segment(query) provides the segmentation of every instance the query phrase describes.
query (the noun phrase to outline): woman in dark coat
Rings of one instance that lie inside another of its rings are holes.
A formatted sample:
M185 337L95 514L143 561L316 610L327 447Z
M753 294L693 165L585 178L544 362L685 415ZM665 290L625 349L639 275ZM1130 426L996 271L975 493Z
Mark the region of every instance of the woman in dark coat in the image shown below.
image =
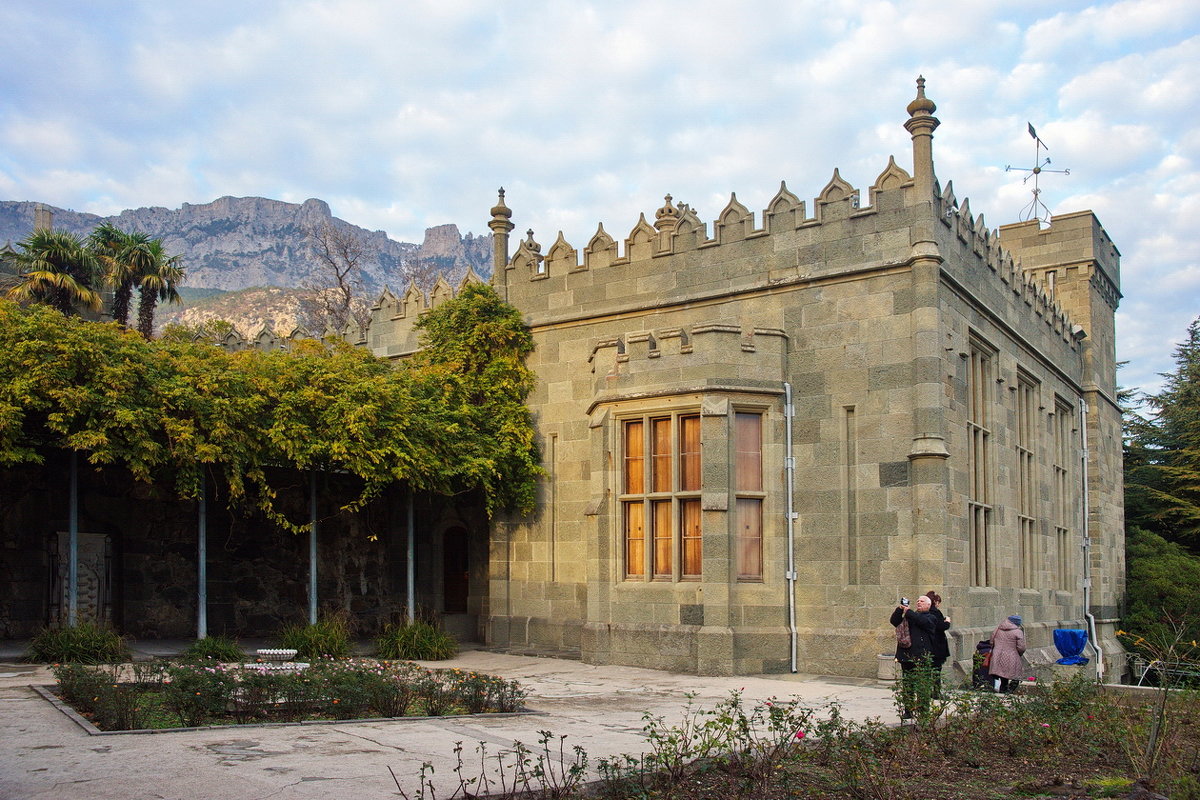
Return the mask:
M911 719L916 711L924 711L929 699L930 691L921 691L920 682L925 681L932 685L932 666L934 662L933 639L937 623L929 612L932 604L928 596L917 597L915 611L904 604L898 605L891 615L890 621L893 627L899 627L902 621L908 620L911 642L908 647L901 647L898 641L895 657L902 669L902 719Z
M942 669L950 654L948 639L946 633L950 626L951 622L949 618L945 617L940 608L942 597L932 590L925 595L931 600L930 615L935 619L935 631L932 638L933 667L935 683L934 696L941 698L941 685Z

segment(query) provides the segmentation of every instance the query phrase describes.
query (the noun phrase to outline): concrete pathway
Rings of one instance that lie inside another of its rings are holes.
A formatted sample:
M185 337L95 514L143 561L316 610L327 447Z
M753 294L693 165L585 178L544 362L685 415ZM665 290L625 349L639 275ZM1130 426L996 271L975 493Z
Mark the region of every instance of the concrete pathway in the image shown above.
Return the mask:
M389 766L410 797L415 797L423 762L433 763L438 799L446 800L456 786L454 748L460 741L472 766L465 777L480 775L477 747L482 741L490 754L511 748L515 740L535 747L541 730L565 737L567 751L579 744L592 758L645 752L643 713L678 721L689 691L696 694L695 704L708 709L737 689L748 700L795 697L817 708L836 700L847 717L895 719L891 689L875 681L798 676L702 677L626 667L590 666L577 661L467 650L451 661L426 664L481 671L521 681L531 692L526 705L536 713L512 716L204 729L172 733L92 736L28 687L53 683L48 667L0 662L0 799L133 800L156 798L179 800L303 798L370 800L399 797Z

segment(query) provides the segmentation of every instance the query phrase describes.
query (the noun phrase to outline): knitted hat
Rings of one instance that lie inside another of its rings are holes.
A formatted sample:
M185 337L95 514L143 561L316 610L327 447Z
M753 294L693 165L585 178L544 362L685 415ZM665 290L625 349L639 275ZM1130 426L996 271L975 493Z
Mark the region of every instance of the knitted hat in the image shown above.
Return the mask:
M1022 617L1019 615L1010 615L1007 620L1011 622L1015 625L1020 626L1022 623Z

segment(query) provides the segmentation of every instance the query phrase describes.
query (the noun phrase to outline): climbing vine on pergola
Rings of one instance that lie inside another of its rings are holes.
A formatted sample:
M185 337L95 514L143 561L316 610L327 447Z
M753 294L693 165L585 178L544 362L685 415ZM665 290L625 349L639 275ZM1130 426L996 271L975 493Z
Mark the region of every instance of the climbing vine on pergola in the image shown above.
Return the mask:
M394 482L446 495L479 489L489 514L503 508L529 512L534 506L536 478L541 471L526 399L534 380L524 362L533 342L518 313L485 285L467 284L457 297L428 312L421 320L423 351L397 365L350 345L300 341L291 351L226 351L206 343L149 341L116 325L87 322L39 305L27 308L0 301L0 466L41 462L47 447L74 450L95 466L124 466L141 482L169 482L181 498L198 497L203 473L223 482L231 502L255 504L284 528L300 530L277 510L267 472L273 467L337 471L361 478L361 491L345 508L355 510Z

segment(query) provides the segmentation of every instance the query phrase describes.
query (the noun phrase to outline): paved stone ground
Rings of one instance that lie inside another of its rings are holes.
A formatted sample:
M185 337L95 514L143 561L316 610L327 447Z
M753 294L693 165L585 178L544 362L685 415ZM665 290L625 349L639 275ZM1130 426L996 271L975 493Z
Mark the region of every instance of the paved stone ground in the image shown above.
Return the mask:
M453 774L455 742L463 742L465 754L475 758L471 778L479 774L476 746L483 741L491 753L511 747L515 739L533 747L542 729L566 737L567 749L579 744L593 758L645 751L642 729L644 711L678 721L688 692L695 692L698 706L711 707L737 689L749 700L796 697L817 708L835 699L848 717L894 719L891 689L874 681L801 676L701 677L626 667L592 666L572 660L467 650L451 661L427 665L477 670L521 681L531 691L526 705L537 713L517 716L209 729L170 733L92 736L28 687L53 683L47 667L17 663L10 647L0 653L0 693L0 799L97 800L168 798L175 800L305 798L370 800L399 797L389 766L413 797L423 761L434 764L438 798L446 799L458 782ZM171 651L161 644L155 653L142 649L140 656Z

